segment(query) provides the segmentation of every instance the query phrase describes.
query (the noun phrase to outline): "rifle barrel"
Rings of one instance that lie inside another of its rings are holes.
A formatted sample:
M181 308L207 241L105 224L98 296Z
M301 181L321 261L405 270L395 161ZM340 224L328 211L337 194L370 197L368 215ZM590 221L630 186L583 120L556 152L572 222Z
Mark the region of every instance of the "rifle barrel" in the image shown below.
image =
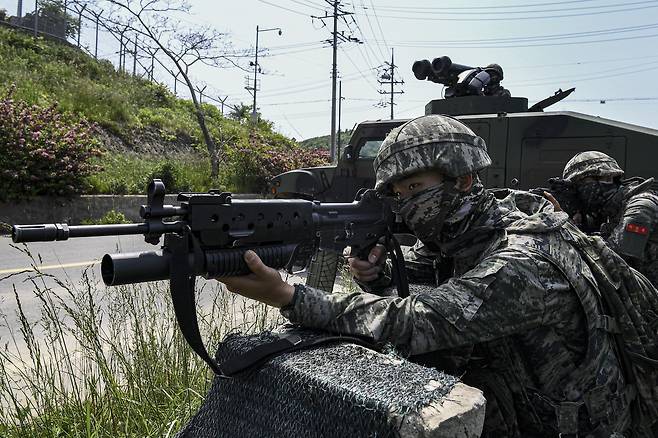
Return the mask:
M109 236L116 235L144 234L149 232L149 224L145 223L121 224L97 225L88 225L70 226L64 223L57 223L53 224L15 225L12 228L12 240L16 243L27 242L56 241L67 240L74 237Z

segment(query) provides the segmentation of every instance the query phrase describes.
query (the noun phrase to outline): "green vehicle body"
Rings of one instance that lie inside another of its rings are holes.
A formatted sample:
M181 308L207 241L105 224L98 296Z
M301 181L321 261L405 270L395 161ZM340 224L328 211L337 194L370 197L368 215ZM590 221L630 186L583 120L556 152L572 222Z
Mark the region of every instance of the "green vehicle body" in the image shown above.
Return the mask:
M455 117L467 125L486 141L493 163L481 176L487 187L511 187L525 189L545 186L549 177L561 176L565 163L577 153L588 150L599 150L615 158L628 176L658 177L658 130L580 113L566 111L544 112L541 105L528 109L528 99L521 97L487 96L470 95L430 101L426 106L424 114L447 114ZM364 121L357 125L349 142L340 152L336 165L298 169L278 175L271 181L270 192L279 197L300 197L328 202L351 202L360 188L373 188L374 181L373 159L381 142L391 129L407 121L407 119ZM556 98L552 97L546 100L554 103L569 94L571 90Z

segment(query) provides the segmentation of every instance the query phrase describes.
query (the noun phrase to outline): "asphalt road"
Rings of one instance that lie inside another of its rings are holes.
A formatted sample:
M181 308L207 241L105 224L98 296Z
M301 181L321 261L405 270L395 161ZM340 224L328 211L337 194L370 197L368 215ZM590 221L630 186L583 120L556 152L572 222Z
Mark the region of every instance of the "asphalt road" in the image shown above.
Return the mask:
M57 283L62 281L71 287L86 287L87 281L95 288L105 288L100 275L100 261L105 253L119 253L154 250L159 247L144 242L143 236L115 236L80 238L57 242L38 242L23 244L13 244L9 236L2 235L0 239L0 317L4 318L0 323L0 344L4 345L9 338L10 331L17 332L19 328L17 297L20 301L23 312L27 320L33 322L39 320L41 309L41 302L36 293L37 290L63 290ZM197 287L218 286L216 281L197 278ZM304 282L303 276L291 277L287 279L292 282ZM35 276L35 268L47 275L42 277ZM243 315L233 315L234 320L240 321ZM206 305L201 298L200 306Z
M81 284L84 272L86 272L90 282L96 287L104 287L100 274L100 260L106 252L131 252L155 248L144 242L142 236L126 236L96 237L57 242L39 242L24 244L13 244L9 236L3 235L0 239L0 315L4 318L0 323L0 344L11 342L10 331L17 335L20 325L19 323L17 297L20 301L22 310L27 320L35 326L41 314L41 302L36 294L36 290L63 289L56 284L60 281L75 286ZM35 277L35 268L50 276ZM36 329L35 334L40 334Z

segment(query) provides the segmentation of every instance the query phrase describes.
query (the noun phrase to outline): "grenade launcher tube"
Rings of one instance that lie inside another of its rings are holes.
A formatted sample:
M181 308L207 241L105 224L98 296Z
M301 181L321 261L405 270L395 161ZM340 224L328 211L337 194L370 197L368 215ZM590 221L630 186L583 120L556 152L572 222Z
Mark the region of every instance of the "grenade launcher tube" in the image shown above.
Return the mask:
M278 244L261 246L211 250L202 251L203 260L199 263L195 259L195 253L188 254L188 262L191 270L194 274L210 278L244 275L250 272L243 258L244 252L250 249L256 252L266 265L278 269L286 267L298 245L294 244ZM170 278L171 253L165 250L115 254L106 254L101 261L101 273L105 285L112 286L153 281L166 280Z

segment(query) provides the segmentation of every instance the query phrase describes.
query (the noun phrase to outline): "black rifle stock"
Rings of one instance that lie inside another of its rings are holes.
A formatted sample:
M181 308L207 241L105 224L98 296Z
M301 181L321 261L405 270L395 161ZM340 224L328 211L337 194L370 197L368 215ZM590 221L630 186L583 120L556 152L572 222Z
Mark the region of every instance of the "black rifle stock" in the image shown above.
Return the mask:
M406 296L408 292L401 251L392 233L405 231L397 222L387 200L383 199L373 190L361 191L353 203L327 203L298 199L233 199L230 193L215 191L204 193L182 193L178 195L179 206L164 205L165 187L160 179L149 183L147 204L139 208L143 223L127 224L70 226L62 224L16 225L12 227L13 242L57 241L80 237L137 234L144 234L146 242L157 245L164 236L160 250L104 255L101 264L102 279L106 285L119 285L169 279L171 294L179 325L187 341L218 375L223 373L208 354L200 338L194 304L194 277L216 278L248 274L249 270L242 257L247 250L254 250L267 266L292 272L297 267L306 267L317 249L331 250L341 253L349 245L354 256L365 257L378 242L385 241L394 261L393 273L401 296Z

